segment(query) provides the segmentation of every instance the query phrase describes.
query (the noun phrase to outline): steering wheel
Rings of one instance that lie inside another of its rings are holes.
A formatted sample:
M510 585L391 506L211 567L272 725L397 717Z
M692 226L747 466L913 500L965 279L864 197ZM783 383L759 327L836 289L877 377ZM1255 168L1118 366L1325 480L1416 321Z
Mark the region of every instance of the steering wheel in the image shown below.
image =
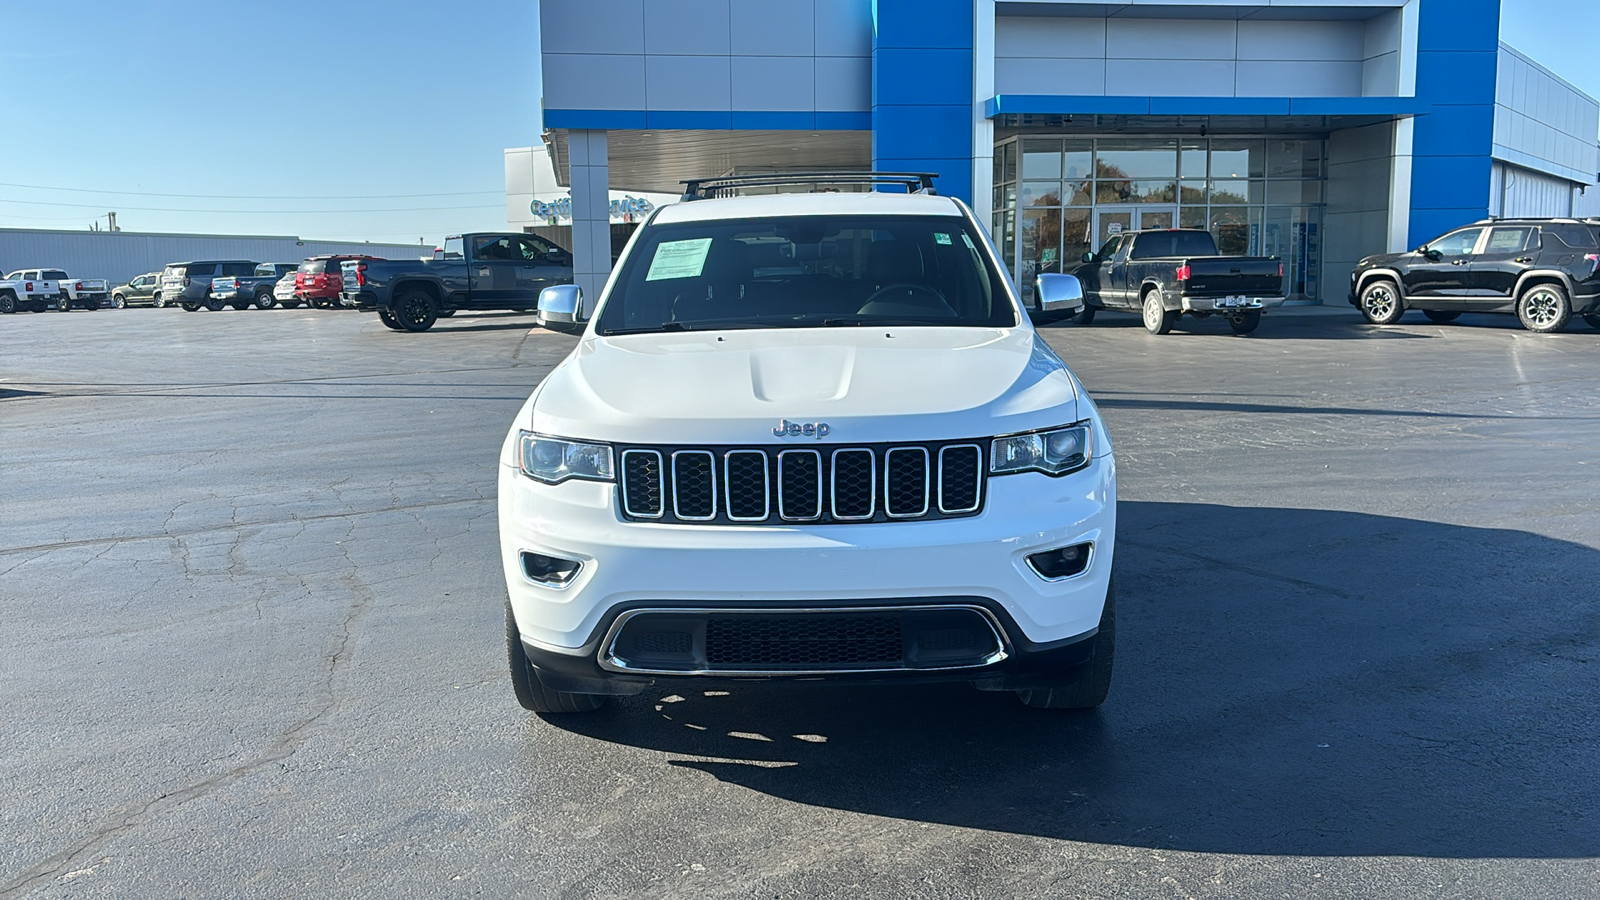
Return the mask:
M892 293L901 292L910 296L922 295L933 300L938 306L948 309L949 305L941 293L926 285L906 282L890 284L880 288L872 293L863 304L862 308L885 299ZM906 302L905 296L889 300L889 302Z

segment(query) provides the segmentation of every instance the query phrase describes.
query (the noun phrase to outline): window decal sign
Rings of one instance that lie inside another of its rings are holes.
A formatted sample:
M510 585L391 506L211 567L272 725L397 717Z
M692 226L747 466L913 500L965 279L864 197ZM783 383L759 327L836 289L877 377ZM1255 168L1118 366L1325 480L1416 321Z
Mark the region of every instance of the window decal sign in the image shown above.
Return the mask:
M700 277L713 239L707 238L663 242L657 247L645 280L650 281Z

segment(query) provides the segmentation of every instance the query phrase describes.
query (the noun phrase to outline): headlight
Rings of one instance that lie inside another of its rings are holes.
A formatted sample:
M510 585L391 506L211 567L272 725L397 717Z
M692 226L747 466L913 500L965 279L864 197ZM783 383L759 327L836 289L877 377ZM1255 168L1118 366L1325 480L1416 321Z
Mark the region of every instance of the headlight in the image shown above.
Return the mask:
M545 483L556 484L572 478L602 481L614 481L613 453L610 445L557 439L528 432L520 432L520 468L525 475Z
M1036 470L1056 477L1086 467L1092 457L1092 427L1086 422L1064 428L996 438L992 443L991 474L998 475Z

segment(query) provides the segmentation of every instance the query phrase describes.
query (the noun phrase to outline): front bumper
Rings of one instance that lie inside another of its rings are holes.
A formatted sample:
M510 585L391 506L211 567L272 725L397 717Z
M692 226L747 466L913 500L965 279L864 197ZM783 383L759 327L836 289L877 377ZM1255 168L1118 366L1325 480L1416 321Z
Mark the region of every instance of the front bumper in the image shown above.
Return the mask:
M893 672L871 677L975 680L1011 671L1020 655L1061 648L1096 632L1111 576L1115 534L1115 464L1110 455L1095 459L1087 469L1059 478L1030 473L987 478L984 512L968 518L864 524L718 526L621 522L614 484L578 480L551 486L526 478L509 460L503 452L499 478L499 523L504 574L516 623L536 667L557 669L582 678L633 677L600 669L599 656L608 627L624 609L732 606L778 610L809 609L843 605L889 607L958 602L982 605L1000 623L1009 646L1006 659L989 666L950 673ZM1086 542L1095 545L1085 572L1055 581L1043 579L1026 562L1030 554ZM523 551L579 561L583 565L568 584L559 588L529 580L520 566Z
M1183 312L1213 312L1224 314L1254 310L1260 310L1278 307L1284 303L1286 298L1282 296L1270 297L1245 296L1241 297L1196 297L1184 296L1179 299Z

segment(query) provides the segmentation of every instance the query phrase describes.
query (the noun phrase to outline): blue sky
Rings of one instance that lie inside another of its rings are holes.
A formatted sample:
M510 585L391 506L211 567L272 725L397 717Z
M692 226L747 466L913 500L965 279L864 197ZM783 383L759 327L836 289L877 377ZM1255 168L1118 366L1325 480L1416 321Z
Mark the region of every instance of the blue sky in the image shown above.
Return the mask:
M504 227L502 149L538 142L537 0L319 0L138 0L0 0L6 39L0 42L0 226L80 229L113 208L124 230L288 234L304 237L436 242L449 232ZM1600 67L1593 65L1593 0L1503 0L1502 38L1589 93L1600 97Z

